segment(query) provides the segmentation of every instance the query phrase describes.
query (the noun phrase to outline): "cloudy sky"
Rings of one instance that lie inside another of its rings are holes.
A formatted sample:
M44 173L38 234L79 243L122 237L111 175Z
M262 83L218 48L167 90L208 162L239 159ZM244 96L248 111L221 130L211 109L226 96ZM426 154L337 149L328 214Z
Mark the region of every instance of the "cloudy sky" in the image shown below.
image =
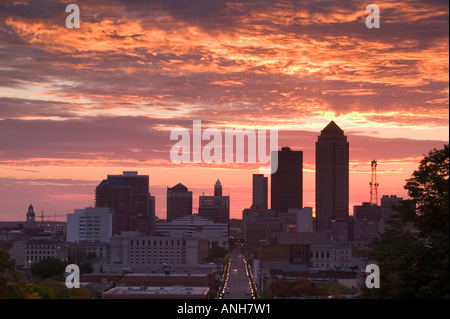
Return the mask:
M156 196L157 216L165 218L165 189L181 182L194 192L194 208L201 193L210 194L217 177L222 181L224 192L231 195L231 217L240 218L242 209L251 206L251 174L259 172L253 164L172 164L169 153L175 141L170 141L170 131L177 127L192 129L192 120L201 120L204 128L278 128L280 145L304 151L304 206L314 206L314 182L315 142L322 129L333 119L344 131L350 143L350 201L352 206L369 200L370 160L378 160L379 194L406 196L403 186L424 155L433 148L441 148L449 139L449 1L338 1L200 0L70 1L80 6L80 29L68 29L65 25L67 0L25 1L3 0L0 5L0 220L24 220L29 202L51 219L94 204L95 186L109 174L119 174L128 169L150 175L150 192ZM380 7L380 29L367 29L365 8L372 2Z

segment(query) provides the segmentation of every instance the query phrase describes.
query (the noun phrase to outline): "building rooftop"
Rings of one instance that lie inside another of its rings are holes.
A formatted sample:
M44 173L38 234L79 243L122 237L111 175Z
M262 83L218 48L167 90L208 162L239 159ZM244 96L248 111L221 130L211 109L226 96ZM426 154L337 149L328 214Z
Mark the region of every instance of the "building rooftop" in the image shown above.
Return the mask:
M124 187L128 186L126 182L124 180L116 179L110 179L112 180L105 179L97 186L100 187L107 183L111 185L111 186L120 187Z
M208 275L210 273L129 273L124 276L126 277L162 277L160 276L169 277L181 277L179 276L188 277L204 277Z
M333 121L331 121L321 132L322 135L343 135L344 131Z
M128 287L116 287L111 289L107 291L103 294L103 298L107 299L112 298L128 297L130 298L134 297L141 298L162 298L173 297L188 298L191 296L201 297L202 296L206 296L209 291L209 287L184 287L180 286L160 287L149 286L133 287Z
M169 188L170 190L175 191L186 191L189 189L181 183L179 183L177 184L171 188Z

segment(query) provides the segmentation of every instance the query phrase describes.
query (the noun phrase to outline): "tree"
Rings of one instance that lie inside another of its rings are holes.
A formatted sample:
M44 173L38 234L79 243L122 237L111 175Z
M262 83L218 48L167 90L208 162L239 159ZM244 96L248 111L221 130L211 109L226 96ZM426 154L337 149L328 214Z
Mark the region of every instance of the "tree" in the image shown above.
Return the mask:
M276 280L271 283L271 288L274 297L283 298L285 298L291 296L291 290L290 292L291 287L291 283L289 281L283 280Z
M380 289L372 289L362 288L362 297L367 298L449 298L449 156L449 148L446 144L442 150L433 149L420 163L419 167L406 182L405 188L408 192L410 199L403 201L396 209L398 214L388 221L386 231L374 241L373 256L380 268Z
M295 296L300 296L298 297L306 296L310 296L314 294L315 287L313 285L310 281L305 278L301 278L296 281L294 286L292 288L292 294Z
M39 278L43 280L47 278L56 277L63 279L63 275L65 271L65 263L60 260L56 258L49 257L31 265L31 271L32 275Z

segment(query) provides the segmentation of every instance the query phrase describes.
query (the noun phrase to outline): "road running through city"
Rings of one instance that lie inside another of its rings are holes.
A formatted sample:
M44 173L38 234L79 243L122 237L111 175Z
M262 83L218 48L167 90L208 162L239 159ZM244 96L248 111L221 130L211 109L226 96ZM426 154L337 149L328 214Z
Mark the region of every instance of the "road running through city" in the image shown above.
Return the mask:
M230 259L229 272L227 281L225 287L225 292L222 299L252 299L252 296L250 284L246 269L244 258L245 258L243 254L236 250L231 253Z

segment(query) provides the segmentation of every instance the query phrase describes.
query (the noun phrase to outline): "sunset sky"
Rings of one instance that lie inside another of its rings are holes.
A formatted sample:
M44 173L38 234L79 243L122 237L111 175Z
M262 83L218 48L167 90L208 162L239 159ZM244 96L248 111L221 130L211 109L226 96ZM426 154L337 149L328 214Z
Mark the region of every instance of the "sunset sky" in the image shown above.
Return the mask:
M170 141L170 131L177 127L192 129L193 120L201 120L204 128L278 128L280 145L304 151L304 206L314 206L315 142L322 129L333 119L344 131L350 144L350 213L353 205L369 200L370 160L377 159L378 166L379 195L392 194L405 197L404 182L418 166L420 159L433 148L441 148L449 141L449 1L335 1L203 0L27 1L1 0L0 5L0 220L25 220L28 205L32 203L36 212L61 220L75 209L94 205L95 187L108 175L133 170L150 176L150 193L156 196L157 215L165 219L166 189L180 182L193 191L194 211L200 194L211 195L217 178L221 180L224 193L231 196L231 218L241 218L242 209L251 206L251 175L258 172L256 165L238 164L173 164L168 154L176 141ZM65 8L70 2L80 6L80 29L67 29ZM366 5L376 3L380 9L380 29L368 29L365 24Z

